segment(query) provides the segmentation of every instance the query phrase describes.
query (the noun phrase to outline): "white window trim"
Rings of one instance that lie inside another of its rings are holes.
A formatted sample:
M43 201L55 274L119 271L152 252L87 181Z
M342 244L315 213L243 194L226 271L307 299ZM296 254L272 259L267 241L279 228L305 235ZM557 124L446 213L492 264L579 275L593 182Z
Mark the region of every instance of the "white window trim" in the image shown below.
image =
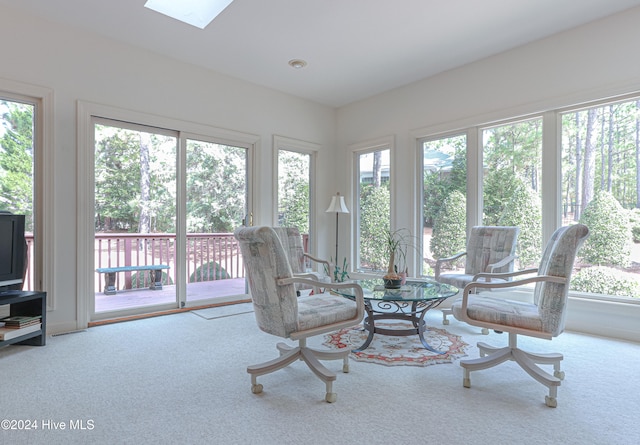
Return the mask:
M310 155L309 176L309 230L312 235L309 241L309 250L312 255L318 253L318 237L316 228L317 202L318 204L316 181L317 174L316 170L318 153L321 149L321 145L317 143L301 140L279 135L273 135L273 185L274 195L272 213L272 225L277 225L278 221L278 205L279 197L277 191L279 190L278 183L279 172L278 168L279 160L279 151L282 150Z
M38 241L35 245L34 264L35 271L34 280L35 289L40 289L47 292L47 310L52 311L56 309L57 303L55 288L54 229L54 211L56 207L54 201L54 170L55 166L54 151L54 94L52 89L0 78L0 96L12 100L34 104L34 120L36 124L34 130L34 235Z
M393 231L396 227L396 201L395 196L396 184L395 163L396 150L395 135L390 135L353 144L349 146L352 164L351 169L353 180L349 192L353 206L353 210L350 214L351 224L350 236L351 242L350 257L349 261L353 266L354 270L360 265L358 244L359 236L358 228L359 224L359 212L356 210L360 208L358 189L360 178L359 171L358 158L360 155L388 149L390 152L390 207L391 215L390 226Z
M77 215L77 319L78 329L86 328L90 320L94 295L94 275L91 268L94 263L93 243L94 227L94 198L93 194L94 184L94 142L93 119L97 117L174 131L178 132L180 144L184 144L184 139L189 138L247 148L248 152L247 181L248 193L247 209L250 214L254 206L253 198L257 181L253 172L253 165L256 160L255 152L259 150L260 136L191 122L103 105L90 102L77 101L77 197L78 206ZM186 155L185 150L180 150L178 162L178 194L184 203L184 191L182 185L180 165L185 165ZM183 205L177 208L178 221L182 220L187 208Z

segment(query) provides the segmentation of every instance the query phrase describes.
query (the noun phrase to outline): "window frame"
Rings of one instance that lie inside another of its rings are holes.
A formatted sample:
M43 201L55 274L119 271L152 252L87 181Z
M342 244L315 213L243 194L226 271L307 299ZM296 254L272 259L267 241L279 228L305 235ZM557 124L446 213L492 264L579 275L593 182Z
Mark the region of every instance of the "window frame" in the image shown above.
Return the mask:
M360 225L360 200L359 193L360 179L359 156L371 153L378 151L389 150L389 167L390 215L390 226L391 230L396 230L396 201L395 197L396 183L396 177L394 170L396 152L395 147L395 140L394 136L387 136L376 139L353 144L349 148L351 154L353 178L352 187L350 192L353 205L351 221L351 233L353 234L351 244L350 262L355 273L370 274L375 271L369 270L364 270L360 268L360 233L359 229Z
M316 189L317 167L317 158L321 145L316 143L296 139L279 135L273 135L273 184L274 196L272 213L273 217L272 223L273 227L278 225L279 192L279 153L281 150L304 154L309 156L309 228L308 253L316 256L319 243L317 235L316 224L317 206Z
M47 311L54 311L57 306L57 300L55 292L54 226L54 172L52 168L55 164L53 147L54 135L54 95L51 89L0 78L0 96L7 100L29 104L34 106L33 150L34 151L33 192L34 251L33 266L34 289L47 291Z
M562 133L561 118L563 114L614 103L640 99L640 91L604 98L585 101L578 104L550 107L546 110L530 113L518 113L508 109L504 114L512 114L512 117L495 119L495 116L479 116L461 121L420 128L410 132L416 143L417 150L421 150L422 141L436 139L445 135L467 131L467 229L482 222L482 164L482 132L484 128L499 126L535 118L542 118L542 159L541 182L542 217L542 246L546 245L552 234L562 223ZM587 293L570 291L570 296L586 300L594 300L623 303L640 304L640 300L630 297ZM421 181L422 165L417 165L416 176ZM422 207L422 201L419 201L414 209ZM416 217L420 218L420 209Z

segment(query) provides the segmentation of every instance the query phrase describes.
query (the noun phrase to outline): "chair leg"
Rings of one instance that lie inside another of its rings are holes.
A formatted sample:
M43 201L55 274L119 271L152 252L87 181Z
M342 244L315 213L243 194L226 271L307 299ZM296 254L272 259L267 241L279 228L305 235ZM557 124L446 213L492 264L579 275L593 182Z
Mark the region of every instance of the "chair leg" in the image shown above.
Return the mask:
M336 378L336 374L321 364L319 360L335 360L339 359L343 360L343 372L347 373L349 370L348 360L351 351L348 349L337 351L322 350L306 347L306 339L299 339L299 346L291 346L281 342L276 345L280 354L278 358L260 364L247 367L247 372L251 374L252 390L253 394L258 394L262 392L263 386L257 383L258 376L270 373L285 367L297 360L303 360L314 373L314 374L324 382L326 386L326 391L325 400L330 403L337 401L337 395L333 391L332 385Z
M551 353L543 354L526 352L517 347L517 335L509 332L509 346L500 348L494 347L482 342L477 343L480 353L480 357L475 359L461 360L460 364L463 368L463 387L470 388L470 372L488 368L495 366L508 360L513 360L532 377L549 389L549 394L545 398L545 404L550 407L557 407L557 388L564 377L564 372L560 370L560 362L563 358L562 354L556 353ZM552 375L540 368L537 364L550 364L554 366L554 374Z
M445 325L449 325L450 322L449 321L447 318L448 315L452 315L452 310L449 308L443 309L445 308L441 309L441 310L443 318L442 324Z
M336 381L336 374L331 371L321 364L317 357L314 355L313 351L308 348L301 348L301 354L302 358L318 378L325 382L326 388L326 394L325 399L328 403L332 403L336 401L337 397L336 393L333 392L332 387L333 381Z
M247 373L251 374L252 388L252 392L255 394L261 393L263 388L262 385L257 383L257 376L268 374L287 366L300 358L301 353L300 348L293 348L289 351L282 354L277 358L257 365L247 366Z
M319 360L336 360L343 359L343 373L349 373L349 356L352 350L348 349L344 349L337 351L323 350L307 347Z

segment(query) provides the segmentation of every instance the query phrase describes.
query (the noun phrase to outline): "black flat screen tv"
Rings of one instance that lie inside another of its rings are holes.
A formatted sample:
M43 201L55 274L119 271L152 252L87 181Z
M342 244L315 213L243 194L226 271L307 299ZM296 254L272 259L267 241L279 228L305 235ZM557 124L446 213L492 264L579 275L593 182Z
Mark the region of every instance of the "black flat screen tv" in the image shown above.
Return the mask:
M0 292L11 289L19 289L22 287L17 285L23 284L24 275L26 247L25 238L25 216L6 213L0 213Z

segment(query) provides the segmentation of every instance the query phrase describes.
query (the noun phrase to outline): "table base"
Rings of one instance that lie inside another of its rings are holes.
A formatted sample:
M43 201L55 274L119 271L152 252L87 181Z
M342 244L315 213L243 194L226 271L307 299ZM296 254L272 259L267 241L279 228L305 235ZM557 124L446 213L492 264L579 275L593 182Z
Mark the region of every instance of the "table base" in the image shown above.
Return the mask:
M370 344L373 339L374 334L394 336L401 336L418 335L423 346L429 351L440 355L445 353L435 349L428 344L424 337L424 332L428 329L424 320L424 316L428 310L437 306L447 298L443 298L424 302L419 302L377 301L378 309L374 309L370 301L365 303L366 316L363 323L364 329L368 332L368 336L363 344L351 352L360 352L366 349ZM376 327L374 323L378 320L398 320L409 321L413 327L404 329L392 329Z

